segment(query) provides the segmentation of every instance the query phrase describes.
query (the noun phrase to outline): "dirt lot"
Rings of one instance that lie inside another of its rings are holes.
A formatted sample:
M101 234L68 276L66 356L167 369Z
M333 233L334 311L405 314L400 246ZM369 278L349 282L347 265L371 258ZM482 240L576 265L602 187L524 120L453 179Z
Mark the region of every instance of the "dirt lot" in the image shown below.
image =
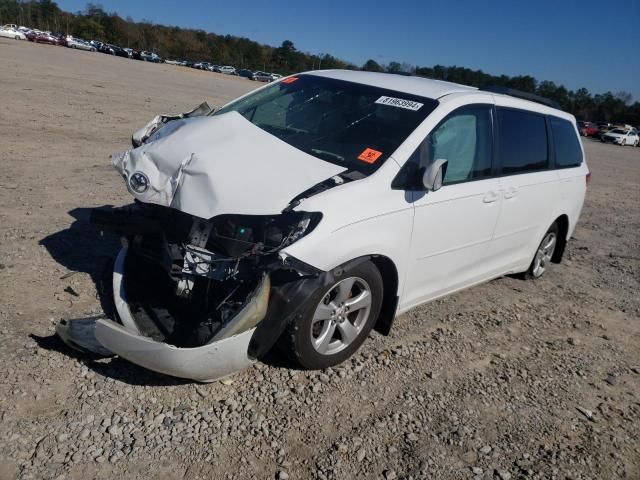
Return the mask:
M151 64L61 48L0 39L0 51L0 478L312 478L579 479L640 478L640 148L619 147L584 141L593 176L582 218L563 264L554 267L538 282L504 278L416 309L399 318L390 337L373 334L357 356L340 367L322 372L297 371L275 358L235 376L232 383L196 384L161 376L116 359L94 361L73 355L53 334L55 321L100 312L99 290L102 270L117 249L117 240L99 236L86 221L90 207L125 204L131 200L120 178L108 165L108 154L127 149L131 132L159 112L183 112L205 99L215 106L256 86L254 82L180 67Z

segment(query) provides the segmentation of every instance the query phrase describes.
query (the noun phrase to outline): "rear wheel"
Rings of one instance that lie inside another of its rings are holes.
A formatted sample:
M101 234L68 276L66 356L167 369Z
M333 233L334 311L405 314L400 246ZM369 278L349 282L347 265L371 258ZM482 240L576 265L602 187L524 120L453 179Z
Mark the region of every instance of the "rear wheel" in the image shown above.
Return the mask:
M554 223L545 234L537 250L530 266L525 275L526 278L539 278L545 273L550 263L558 243L558 238L559 230L557 225L554 221Z
M380 273L373 263L366 261L345 270L342 276L336 279L329 287L317 290L308 302L302 318L289 326L286 348L294 359L302 366L309 369L321 369L337 365L351 356L363 343L373 326L379 314L382 302L383 284Z

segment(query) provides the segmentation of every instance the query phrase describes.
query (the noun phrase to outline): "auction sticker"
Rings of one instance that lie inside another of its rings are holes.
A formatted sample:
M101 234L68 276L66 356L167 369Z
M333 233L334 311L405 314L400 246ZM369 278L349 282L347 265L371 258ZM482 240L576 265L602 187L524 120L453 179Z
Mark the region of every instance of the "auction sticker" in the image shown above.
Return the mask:
M366 163L373 164L382 154L382 152L370 148L366 148L357 158L362 161Z
M409 100L399 98L384 96L382 96L375 101L376 104L381 104L410 110L415 111L419 110L424 104L417 102Z

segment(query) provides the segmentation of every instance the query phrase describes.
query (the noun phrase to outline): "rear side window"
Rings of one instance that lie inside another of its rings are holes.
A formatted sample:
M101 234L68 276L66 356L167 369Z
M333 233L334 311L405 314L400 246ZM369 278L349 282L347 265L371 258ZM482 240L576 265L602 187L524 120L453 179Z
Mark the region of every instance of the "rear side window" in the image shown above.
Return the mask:
M582 153L575 129L572 123L566 120L555 117L550 117L551 127L555 149L555 162L557 167L572 167L581 165L582 161Z
M508 174L540 170L548 167L548 143L545 116L531 112L498 108L498 119L500 131L499 150L499 159L503 173Z

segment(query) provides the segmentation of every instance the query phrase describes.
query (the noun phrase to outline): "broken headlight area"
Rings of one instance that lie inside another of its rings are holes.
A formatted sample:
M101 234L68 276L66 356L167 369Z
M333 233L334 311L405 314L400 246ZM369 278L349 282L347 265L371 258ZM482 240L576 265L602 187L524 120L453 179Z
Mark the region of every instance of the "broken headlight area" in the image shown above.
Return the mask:
M322 217L319 213L291 211L277 215L220 215L207 221L166 207L137 203L120 209L95 209L91 219L100 229L114 231L126 238L127 250L123 274L124 295L136 328L140 334L153 340L182 348L199 347L254 328L266 315L272 283L281 284L319 273L312 268L294 260L285 261L278 252L313 230Z

